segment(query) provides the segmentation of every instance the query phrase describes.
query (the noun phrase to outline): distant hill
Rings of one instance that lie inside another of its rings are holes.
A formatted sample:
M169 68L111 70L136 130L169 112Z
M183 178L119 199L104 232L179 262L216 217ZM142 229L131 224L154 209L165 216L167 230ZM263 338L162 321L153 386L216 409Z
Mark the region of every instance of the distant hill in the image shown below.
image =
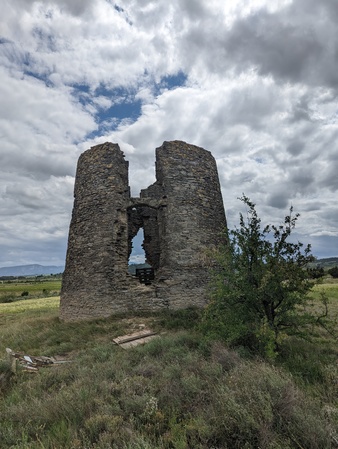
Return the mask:
M64 270L64 266L45 266L37 264L32 264L30 265L26 265L7 267L0 267L0 277L5 276L31 276L55 274L62 273Z
M24 265L8 267L0 267L0 277L7 276L32 276L43 275L58 274L64 272L64 266L45 266L37 264L31 264L29 265ZM338 265L338 257L333 257L329 258L318 259L314 262L309 265L313 266L317 266L322 267L328 269ZM133 264L129 265L128 269L129 273L134 275L137 268L145 268L151 266L145 263L143 264Z
M338 257L329 257L331 258L327 258L319 259L319 262L324 264L326 263L330 263L330 264L334 263L337 264L338 262Z
M338 266L338 257L329 257L331 258L326 258L318 259L310 264L312 268L313 267L318 267L326 269L329 269L335 266Z
M136 273L136 269L143 268L148 268L152 267L150 265L146 263L141 263L143 264L131 264L128 266L128 270L129 274L135 275Z

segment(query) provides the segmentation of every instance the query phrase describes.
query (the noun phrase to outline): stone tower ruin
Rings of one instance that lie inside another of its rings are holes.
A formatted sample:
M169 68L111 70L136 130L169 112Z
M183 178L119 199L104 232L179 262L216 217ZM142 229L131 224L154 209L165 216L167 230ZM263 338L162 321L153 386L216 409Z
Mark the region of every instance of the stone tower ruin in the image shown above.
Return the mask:
M61 292L60 318L68 321L110 316L118 313L142 311L156 311L166 308L175 310L192 306L204 307L208 299L207 291L209 274L206 264L208 250L217 247L225 242L226 221L215 159L208 150L179 141L170 141L156 149L156 182L141 192L139 197L131 197L128 179L128 163L118 145L110 143L94 146L79 157L74 192L74 204L69 233L68 248ZM144 232L144 248L147 261L154 269L154 278L150 286L141 284L137 278L128 273L128 261L132 248L132 240L141 227Z

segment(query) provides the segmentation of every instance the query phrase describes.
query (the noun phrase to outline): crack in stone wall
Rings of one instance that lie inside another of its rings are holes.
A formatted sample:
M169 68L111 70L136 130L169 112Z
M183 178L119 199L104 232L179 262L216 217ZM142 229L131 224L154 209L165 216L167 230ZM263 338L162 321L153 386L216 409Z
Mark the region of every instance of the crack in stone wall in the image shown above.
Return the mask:
M206 263L206 252L226 242L226 221L216 164L210 152L202 148L179 141L170 141L156 149L156 183L141 191L139 199L131 197L128 179L128 163L118 145L107 142L85 151L79 158L74 191L74 204L69 233L66 263L61 292L60 318L68 321L104 317L119 313L141 311L156 311L164 308L177 309L193 306L203 307L208 302L208 290L209 272ZM147 261L155 269L155 278L151 286L141 285L128 271L128 261L131 251L133 238L141 227L144 231L144 248Z

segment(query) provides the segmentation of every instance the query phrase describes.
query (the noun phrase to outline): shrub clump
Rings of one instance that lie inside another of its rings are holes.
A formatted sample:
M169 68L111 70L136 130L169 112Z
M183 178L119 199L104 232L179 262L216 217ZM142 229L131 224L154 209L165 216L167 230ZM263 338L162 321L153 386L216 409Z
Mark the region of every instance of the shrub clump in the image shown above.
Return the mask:
M234 346L239 345L248 347L252 351L270 358L276 358L284 332L295 332L309 324L317 322L311 314L300 313L299 308L306 305L310 299L308 294L314 284L309 281L306 267L313 259L310 244L303 249L303 244L290 242L290 237L295 227L299 214L293 215L292 207L281 226L269 225L262 228L255 206L244 194L241 200L248 209L246 219L240 214L240 227L230 232L229 243L214 253L214 265L211 300L204 316L203 328L206 333L223 339Z
M238 449L288 449L301 447L305 449L330 449L334 424L318 402L306 398L293 381L292 376L277 368L256 360L244 360L221 343L206 343L201 341L201 337L191 331L183 331L156 339L144 346L125 351L113 345L101 343L79 355L74 363L47 370L41 370L34 376L22 375L17 383L0 404L0 439L2 448L72 448L101 449L105 448L194 449L227 448Z

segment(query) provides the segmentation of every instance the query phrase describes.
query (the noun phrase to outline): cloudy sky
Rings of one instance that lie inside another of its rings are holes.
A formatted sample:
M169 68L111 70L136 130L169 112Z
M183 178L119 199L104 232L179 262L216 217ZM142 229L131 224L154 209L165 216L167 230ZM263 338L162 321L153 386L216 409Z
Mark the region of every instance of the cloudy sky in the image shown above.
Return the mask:
M244 192L256 204L263 223L280 223L291 205L301 214L297 227L297 238L304 243L311 243L314 256L320 257L338 256L338 124L337 117L338 75L338 1L334 0L126 0L117 3L113 0L2 0L0 24L0 212L0 266L28 264L59 265L64 264L73 198L74 175L79 154L92 146L107 141L118 142L130 164L130 183L134 197L154 181L155 148L167 140L183 140L211 151L217 161L228 223L231 229L237 224L241 204L238 199Z

